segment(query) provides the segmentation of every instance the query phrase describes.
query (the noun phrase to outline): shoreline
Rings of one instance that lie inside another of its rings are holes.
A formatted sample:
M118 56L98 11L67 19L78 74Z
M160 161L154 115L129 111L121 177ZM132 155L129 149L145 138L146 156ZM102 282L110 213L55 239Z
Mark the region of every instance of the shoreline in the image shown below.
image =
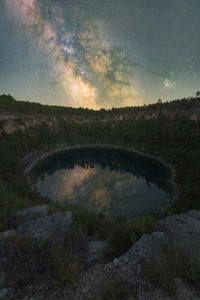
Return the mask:
M64 144L58 145L52 149L44 148L39 151L36 151L29 153L24 157L23 162L26 165L24 171L24 175L28 183L31 187L34 192L38 192L35 185L32 181L29 175L29 174L35 165L41 160L58 152L68 150L83 148L94 147L104 148L108 147L116 149L120 149L126 151L128 151L144 156L154 159L161 163L170 170L171 174L171 176L169 180L170 186L171 184L172 190L171 196L170 198L165 206L160 208L160 211L162 211L166 208L172 205L178 197L179 193L177 185L175 181L176 171L176 167L170 164L166 163L164 159L160 157L151 155L152 154L145 153L133 148L127 146L112 144L104 144L98 143L100 144L74 144L76 145ZM27 161L31 160L31 162L30 163Z

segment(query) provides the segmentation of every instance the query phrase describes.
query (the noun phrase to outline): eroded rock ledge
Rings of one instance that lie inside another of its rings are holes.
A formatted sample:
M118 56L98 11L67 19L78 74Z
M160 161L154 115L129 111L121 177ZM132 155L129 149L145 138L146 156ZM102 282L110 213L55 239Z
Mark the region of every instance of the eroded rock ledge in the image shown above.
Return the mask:
M137 291L137 295L138 299L183 299L200 299L200 295L196 294L196 291L185 285L179 280L181 287L176 298L165 296L162 291L154 288L147 291L143 288L143 281L141 273L141 261L144 261L151 257L157 250L157 241L162 240L169 241L174 240L190 243L200 249L200 211L195 210L191 210L183 214L170 216L161 220L157 226L157 231L151 234L144 235L122 256L108 263L100 263L102 259L104 251L108 245L108 241L93 241L88 243L88 250L86 260L93 263L88 270L81 274L77 280L67 289L61 288L53 289L47 280L42 278L38 281L30 285L29 288L23 291L17 291L9 287L4 287L1 281L1 273L0 276L0 299L16 299L16 295L23 295L24 299L66 299L71 300L80 299L94 299L94 290L98 289L102 278L106 278L107 274L115 274L120 279L127 282L127 286L134 287ZM71 212L60 212L50 215L48 213L48 206L40 206L27 209L18 213L18 217L22 220L23 224L19 228L0 233L0 239L1 261L3 260L3 247L5 239L18 233L23 234L30 234L36 242L40 240L45 240L51 237L59 243L62 243L63 239L70 231L72 223L72 216Z

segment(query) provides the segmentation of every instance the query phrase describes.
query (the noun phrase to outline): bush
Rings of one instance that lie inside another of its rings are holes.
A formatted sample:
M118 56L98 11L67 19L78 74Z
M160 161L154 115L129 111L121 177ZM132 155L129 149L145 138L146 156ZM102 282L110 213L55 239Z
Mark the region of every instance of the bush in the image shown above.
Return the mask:
M16 124L21 125L25 125L25 121L24 118L16 118L14 119L16 123Z
M0 232L5 230L6 228L5 223L4 225L1 221L0 224Z
M84 269L84 263L83 259L86 248L86 238L80 229L80 226L74 225L73 224L71 233L66 237L63 244L56 245L52 240L45 240L40 243L33 240L32 236L17 234L13 236L9 236L6 240L5 247L3 255L7 257L7 262L2 266L4 271L7 275L7 282L9 286L13 285L20 288L26 284L30 284L33 280L37 280L42 274L48 274L53 282L58 286L63 285L69 286Z
M57 211L67 211L67 210L72 212L73 216L74 223L76 223L80 225L81 230L85 233L90 236L97 233L100 230L101 226L101 222L104 217L100 215L100 216L86 210L78 206L72 205L66 205L61 208L56 208L55 205L50 204L49 207L50 207L50 211L51 213L55 213Z
M16 228L18 224L18 221L16 217L16 212L27 207L28 201L28 199L21 196L17 195L10 189L10 185L6 186L6 184L4 187L0 180L0 231L5 230L11 228Z
M53 283L57 286L64 285L68 286L75 280L79 273L83 271L83 264L82 264L78 261L72 261L67 252L62 246L57 247L51 251L51 256L54 268L54 273L56 278Z
M1 119L3 120L0 120L0 129L3 129L4 125L6 125L6 121L7 122L5 119Z
M13 285L19 288L37 278L38 274L40 273L42 269L44 264L46 252L45 250L41 248L36 246L33 242L32 236L28 235L23 235L17 234L13 236L9 236L6 240L4 254L8 259L7 263L2 266L3 269L7 275L7 279L6 280L11 287Z
M148 215L146 216L142 216L127 218L118 218L114 224L113 223L113 228L111 231L110 237L110 241L113 251L113 256L120 256L126 251L144 234L150 233L154 231L155 226L158 221L158 218L152 215Z
M117 274L108 274L104 277L106 278L101 279L96 289L93 293L93 299L100 300L127 300L125 299L135 300L137 299L135 295L136 293L137 292L124 281L119 280L116 275Z
M196 247L189 244L182 243L173 241L172 244L168 245L167 242L159 242L159 249L155 256L147 261L142 261L142 269L144 277L149 280L154 284L164 289L167 293L171 294L175 294L177 289L175 278L188 279L197 275L200 270L199 257L199 251Z
M85 267L83 258L86 250L86 237L81 230L79 225L73 224L71 233L66 237L64 242L64 246L58 246L52 249L50 254L50 258L52 261L53 277L55 278L54 282L56 286L64 285L68 286L78 277L79 273L83 271Z
M12 261L17 259L17 257L24 256L30 253L33 246L33 239L31 235L25 235L15 234L17 235L9 236L8 236L6 240L7 248L7 255L9 259L10 260Z
M112 277L107 277L104 283L103 281L102 288L100 295L101 299L104 300L115 300L120 297L123 291L122 292L121 288L118 283L117 280Z

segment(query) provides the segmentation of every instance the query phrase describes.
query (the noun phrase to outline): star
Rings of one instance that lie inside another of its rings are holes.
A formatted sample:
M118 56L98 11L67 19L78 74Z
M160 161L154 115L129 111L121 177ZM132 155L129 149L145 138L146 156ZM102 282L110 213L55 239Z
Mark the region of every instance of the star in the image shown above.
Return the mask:
M164 86L167 88L171 88L175 86L176 85L176 81L171 81L170 79L166 78L164 81Z

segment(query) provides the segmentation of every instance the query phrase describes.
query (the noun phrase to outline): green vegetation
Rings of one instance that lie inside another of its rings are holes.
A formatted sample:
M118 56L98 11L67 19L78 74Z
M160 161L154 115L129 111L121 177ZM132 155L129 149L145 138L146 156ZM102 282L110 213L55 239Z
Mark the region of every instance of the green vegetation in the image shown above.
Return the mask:
M99 285L96 289L93 294L93 299L100 300L124 300L128 299L132 300L136 300L139 299L135 296L136 292L133 287L131 287L126 283L128 282L122 282L122 280L119 280L115 274L110 274L100 280Z
M147 112L148 113L163 113L163 111L167 109L167 113L181 110L185 110L185 114L187 115L188 111L195 108L199 108L200 104L200 97L197 91L196 97L185 98L163 103L160 98L157 103L141 106L128 107L120 108L113 108L109 110L101 109L98 112L92 109L82 108L77 108L48 105L41 105L40 103L24 101L16 101L12 96L8 95L0 95L0 111L5 114L16 114L23 116L23 114L30 115L38 114L41 115L67 116L70 117L75 116L84 117L84 121L93 116L93 120L100 120L106 118L111 120L116 117L122 116L123 119L130 118L135 118L135 113Z
M26 284L28 284L37 278L38 274L40 274L44 267L49 263L46 258L47 258L47 249L46 245L40 245L38 248L33 242L33 238L29 235L23 235L17 234L7 238L7 240L4 251L4 256L8 259L1 266L3 271L6 275L6 282L9 282L9 284L15 285L18 289Z
M3 120L0 120L0 129L4 129L3 128L6 123L6 120L5 119L1 119Z
M80 225L83 232L89 236L96 235L94 234L98 233L99 237L105 237L105 231L104 233L103 231L101 236L102 225L104 221L104 217L89 212L78 206L70 206L68 205L62 208L65 210L69 210L72 211L73 217L74 222ZM105 225L104 228L105 230Z
M168 162L176 166L176 181L180 191L177 201L169 208L165 210L165 215L184 212L189 209L200 209L200 196L199 187L200 177L199 173L200 165L200 130L199 121L195 122L191 120L186 116L176 116L176 118L166 117L161 114L157 119L146 119L142 117L138 119L117 121L100 122L86 123L81 124L66 120L60 116L58 125L54 127L50 127L44 122L37 126L32 127L25 131L19 130L11 134L2 133L0 141L0 222L2 230L8 228L12 228L15 222L14 217L15 212L36 203L50 203L50 201L32 192L25 180L23 172L24 166L22 162L23 157L28 153L34 150L40 150L47 146L51 150L55 145L65 143L71 145L77 144L100 143L115 144L129 146L147 153L157 156L162 156ZM98 233L104 220L92 214L76 209L75 219L84 227L84 231L90 234ZM177 106L182 104L185 108L185 101L190 104L190 100L183 100L183 103L178 101ZM134 239L130 236L127 245ZM174 102L165 104L175 106ZM22 102L15 102L20 106ZM137 239L140 236L136 232ZM127 224L121 227L126 228ZM106 228L111 229L106 224ZM141 233L145 233L142 229ZM154 216L159 218L159 215ZM30 106L33 104L26 104Z
M111 252L112 256L117 257L123 254L128 249L144 234L152 233L158 221L158 215L157 217L152 215L148 215L146 216L142 216L126 218L117 218L114 223L113 221L113 226L109 229L110 234L109 234L112 250Z
M64 246L60 245L51 249L50 254L50 261L52 262L53 278L55 278L54 283L57 286L63 285L68 286L76 279L80 272L82 272L85 268L83 257L86 250L86 244L87 238L81 230L79 226L74 225L70 234L66 237L64 242Z
M35 279L42 273L47 272L53 279L53 284L57 286L63 286L61 285L69 286L84 269L85 267L83 259L85 252L87 249L87 238L78 225L73 225L70 233L65 239L63 245L57 245L50 240L39 243L34 242L32 237L29 235L22 235L18 234L8 237L6 241L6 245L4 250L7 260L5 264L3 264L3 269L9 282L13 282L17 287L21 287Z
M174 119L161 116L157 119L152 119L148 120L143 118L136 120L110 121L105 123L99 122L88 123L80 124L62 119L59 125L51 128L46 123L33 127L26 131L18 131L9 135L5 133L1 134L0 147L0 178L3 188L3 194L12 192L13 197L15 197L15 203L18 203L18 207L26 206L25 199L33 199L34 202L43 201L38 195L33 194L25 182L23 172L23 165L21 161L25 154L34 150L40 150L45 147L53 148L57 144L67 143L70 145L74 144L99 143L108 143L129 146L157 156L162 156L168 162L176 165L176 179L181 193L179 198L167 212L168 213L182 212L188 209L200 209L199 192L200 146L200 129L199 122L195 122L189 119L185 116L177 117ZM0 209L6 210L10 210L10 205L7 209L7 205L1 198Z
M160 241L157 253L148 261L144 261L142 264L142 268L144 276L148 281L150 281L157 286L158 285L162 288L169 294L175 294L177 290L177 283L175 279L190 280L193 278L198 277L200 270L200 264L197 263L199 256L199 249L197 252L197 248L186 243L178 243L174 241L171 245L163 241Z
M110 239L112 247L110 256L114 257L120 255L130 247L143 234L152 232L157 221L164 215L179 213L192 209L200 209L200 122L191 120L187 115L179 115L167 116L162 113L165 108L171 111L182 109L190 111L200 107L200 98L178 100L170 103L159 103L143 107L116 109L109 111L102 110L98 112L90 110L46 106L25 102L17 102L10 96L2 95L0 99L0 110L5 114L17 114L17 121L18 125L26 123L19 120L19 115L38 114L55 115L57 120L56 126L50 126L45 121L24 131L18 130L11 134L7 134L4 130L0 136L0 231L15 227L19 224L14 214L19 210L37 204L48 203L52 213L59 209L47 199L32 191L25 179L23 171L25 166L22 160L27 153L34 151L41 151L55 148L55 145L64 144L73 145L90 143L94 144L105 143L131 147L152 155L160 156L168 163L173 164L176 168L176 181L179 192L178 199L170 207L165 210L164 214L156 213L150 215L127 218L118 218L110 220L85 211L77 207L64 207L59 210L72 210L74 222L80 225L80 232L94 238ZM11 263L14 258L20 270L19 286L28 278L21 278L28 268L30 268L31 279L39 273L49 268L54 276L56 284L70 284L83 268L82 262L77 259L79 255L79 241L75 239L74 244L70 249L66 246L56 248L52 251L51 247L43 245L37 251L30 242L29 253L34 260L30 263L28 255L20 252L18 240L10 242L12 252L8 251ZM190 276L193 271L193 260L187 264L188 274L184 275L185 270L172 269L172 274L160 264L161 270L155 269L155 277L163 273L160 277L160 284L163 288L169 284L170 289L174 290L174 283L170 281L173 276L179 277ZM172 251L166 253L167 257L157 256L157 260L163 261L164 266L171 264L178 267L180 259L186 258L188 252L181 253L178 247L174 262L170 259ZM91 116L96 116L97 118L84 123L73 122L71 116L80 115L86 120ZM158 117L148 119L141 114L136 117L135 113L154 111ZM151 267L150 261L146 266L145 271L147 275ZM17 276L9 264L9 274L13 272L13 276ZM121 121L115 120L120 114L124 116ZM66 258L71 256L71 250L73 254L70 261ZM107 118L106 122L101 122L102 118ZM54 265L49 265L49 257ZM0 127L3 128L4 123L0 123Z

